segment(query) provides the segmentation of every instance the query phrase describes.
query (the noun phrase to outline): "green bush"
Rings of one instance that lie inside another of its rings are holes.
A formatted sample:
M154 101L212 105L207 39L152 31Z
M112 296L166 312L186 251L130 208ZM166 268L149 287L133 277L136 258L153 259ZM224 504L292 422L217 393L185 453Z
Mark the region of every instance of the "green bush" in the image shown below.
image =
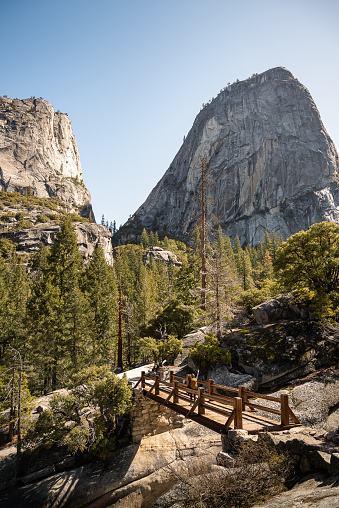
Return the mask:
M17 245L17 244L8 239L1 239L0 242L0 257L2 257L6 259L10 256L10 254L16 251Z
M38 420L31 422L24 441L25 448L32 449L39 444L47 448L54 445L67 446L68 450L73 453L89 450L92 454L103 459L107 458L114 450L114 444L115 416L125 414L131 407L132 390L126 377L120 379L106 367L90 367L83 370L74 375L71 386L75 386L69 394L55 394L51 400L49 409L40 414Z
M2 214L1 213L0 217L1 222L6 222L10 219L14 217L15 217L15 213L11 212L6 212L8 213Z
M145 357L153 360L157 368L166 360L169 364L173 364L175 359L182 351L182 341L173 335L169 335L169 336L160 341L158 341L152 337L146 337L139 339L138 344L139 351L141 358Z
M0 192L0 203L6 206L12 206L15 204L20 204L26 207L31 205L45 207L53 210L64 209L68 206L60 199L54 197L46 198L40 198L36 196L20 194L19 192Z
M49 218L47 216L40 213L39 213L36 218L38 223L44 223L49 222Z
M221 348L219 340L211 333L206 334L204 343L197 343L190 349L189 353L189 357L197 364L202 375L206 377L211 369L218 364L229 364L231 360L231 356L230 352L225 350Z
M33 226L32 222L29 221L24 219L20 219L16 224L15 229L19 231L25 229L29 229L33 227Z

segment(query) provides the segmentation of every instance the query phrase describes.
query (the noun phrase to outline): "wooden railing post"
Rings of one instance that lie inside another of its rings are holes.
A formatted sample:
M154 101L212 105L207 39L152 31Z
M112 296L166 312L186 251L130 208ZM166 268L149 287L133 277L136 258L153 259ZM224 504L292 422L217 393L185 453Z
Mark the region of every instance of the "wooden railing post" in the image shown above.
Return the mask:
M141 381L141 385L144 390L145 386L145 373L143 370L141 373L142 380Z
M209 382L208 389L208 393L212 395L214 392L214 381L213 379L209 379L208 384Z
M244 405L245 399L245 387L243 386L239 386L239 395L238 395L242 400L242 409L244 412L245 408L245 403Z
M198 414L201 415L205 414L205 409L204 405L205 401L204 392L205 392L204 388L198 388L198 401L199 399L198 408Z
M174 390L173 399L173 403L178 403L179 401L178 395L179 391L178 385L178 381L174 381Z
M280 396L281 402L281 425L284 426L288 426L289 424L289 407L288 396L287 394L283 394Z
M234 428L237 429L241 429L243 428L242 415L242 404L243 406L242 399L239 397L235 397L235 413Z
M173 371L170 371L169 374L169 381L172 386L174 382L174 375Z
M156 375L155 382L155 395L159 395L159 383L160 379L159 375Z

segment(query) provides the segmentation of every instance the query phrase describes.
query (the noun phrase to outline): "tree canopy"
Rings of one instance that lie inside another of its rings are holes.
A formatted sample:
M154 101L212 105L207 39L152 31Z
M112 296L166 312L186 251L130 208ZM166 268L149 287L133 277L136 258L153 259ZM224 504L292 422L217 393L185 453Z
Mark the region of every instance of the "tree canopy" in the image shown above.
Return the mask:
M274 262L274 266L277 274L287 289L293 289L306 287L320 294L327 294L338 290L339 272L339 225L332 222L321 222L311 226L308 231L301 231L293 235L278 249Z
M308 290L307 295L312 304L315 314L322 319L323 331L325 322L328 318L333 318L337 314L339 295L339 225L332 222L321 222L311 226L308 231L301 231L292 236L277 250L274 262L275 271L279 279L286 289Z

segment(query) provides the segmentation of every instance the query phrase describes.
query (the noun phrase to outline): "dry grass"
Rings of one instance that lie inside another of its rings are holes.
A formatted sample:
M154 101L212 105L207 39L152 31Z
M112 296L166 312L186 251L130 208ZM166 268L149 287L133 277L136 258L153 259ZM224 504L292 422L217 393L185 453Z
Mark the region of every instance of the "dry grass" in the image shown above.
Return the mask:
M207 462L201 461L198 465L192 466L186 465L179 471L170 470L180 484L180 496L186 508L196 508L245 508L280 491L289 471L289 462L287 457L276 450L266 439L262 438L257 442L249 441L238 447L233 466L229 467L210 466Z

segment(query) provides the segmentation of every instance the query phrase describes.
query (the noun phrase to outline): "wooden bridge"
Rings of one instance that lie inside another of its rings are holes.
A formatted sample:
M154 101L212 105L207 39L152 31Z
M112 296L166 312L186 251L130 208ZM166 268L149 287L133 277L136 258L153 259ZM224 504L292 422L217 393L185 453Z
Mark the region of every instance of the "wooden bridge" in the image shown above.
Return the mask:
M175 375L171 370L169 381L161 380L159 375L154 376L146 375L144 371L134 388L141 384L144 395L198 423L205 426L214 431L224 434L231 428L247 430L251 435L262 431L284 430L301 424L289 406L288 395L283 394L279 397L275 397L256 393L246 390L244 386L237 388L229 387L217 384L211 379L207 381L198 381L199 388L195 390L189 388L190 375L184 376ZM260 399L275 402L276 409L256 403L256 399ZM262 412L268 413L273 417L262 416Z

